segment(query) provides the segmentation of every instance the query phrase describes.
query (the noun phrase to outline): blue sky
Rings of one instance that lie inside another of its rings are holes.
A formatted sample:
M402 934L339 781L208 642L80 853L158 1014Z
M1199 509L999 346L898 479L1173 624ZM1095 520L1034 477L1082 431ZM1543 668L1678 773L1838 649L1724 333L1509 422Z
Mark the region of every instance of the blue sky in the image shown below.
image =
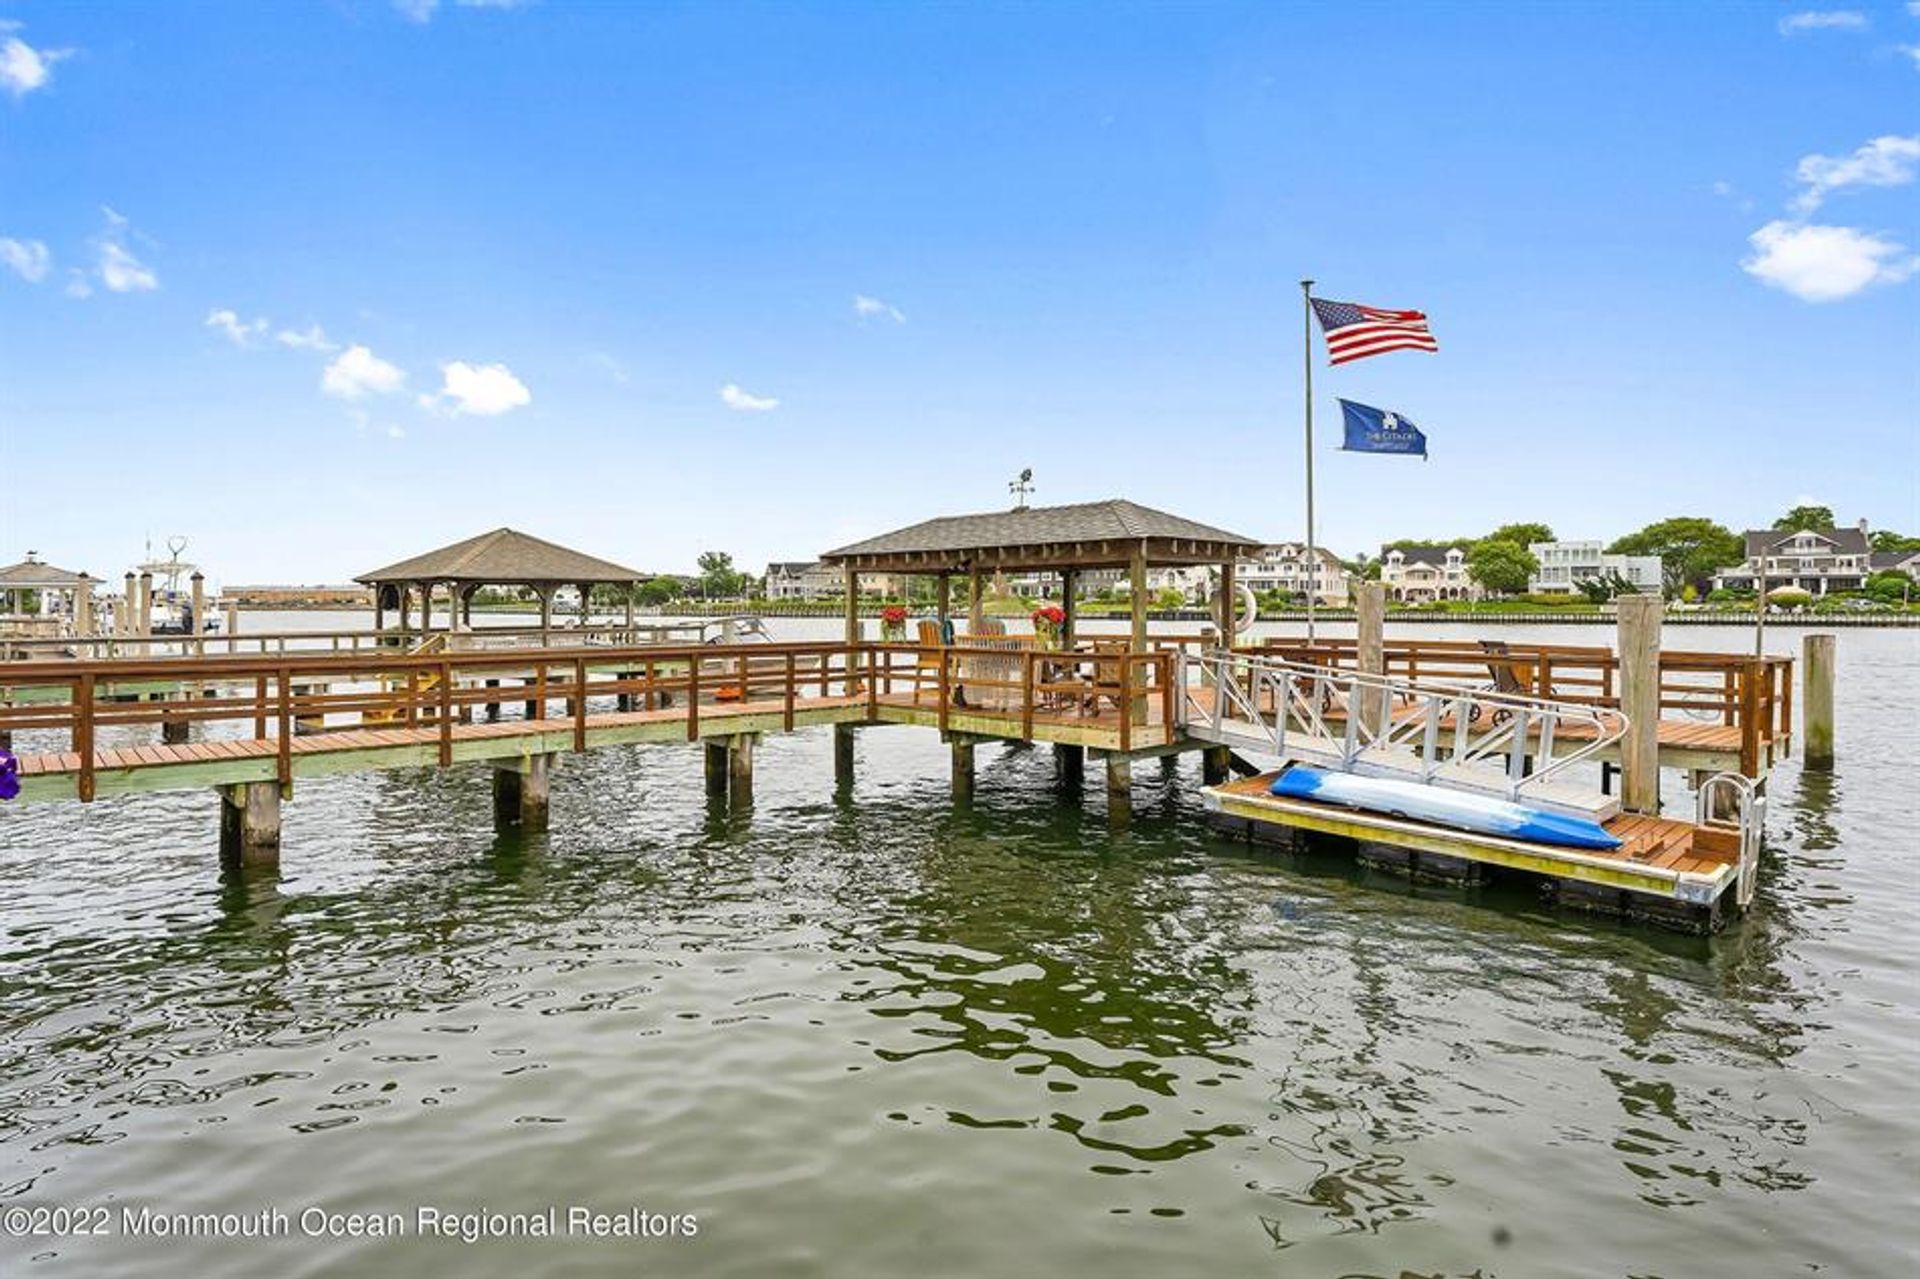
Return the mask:
M174 533L223 581L328 581L505 523L648 569L683 570L710 547L757 568L938 513L997 508L1023 465L1048 503L1121 495L1275 541L1301 535L1301 276L1323 296L1428 311L1442 350L1318 367L1320 540L1347 554L1395 536L1449 536L1540 517L1566 536L1611 537L1675 513L1760 525L1809 496L1879 526L1920 532L1920 15L1907 7L1375 5L618 5L291 2L271 5L0 5L0 563L33 546L54 562L108 576ZM1337 453L1337 394L1402 411L1430 434L1431 462Z

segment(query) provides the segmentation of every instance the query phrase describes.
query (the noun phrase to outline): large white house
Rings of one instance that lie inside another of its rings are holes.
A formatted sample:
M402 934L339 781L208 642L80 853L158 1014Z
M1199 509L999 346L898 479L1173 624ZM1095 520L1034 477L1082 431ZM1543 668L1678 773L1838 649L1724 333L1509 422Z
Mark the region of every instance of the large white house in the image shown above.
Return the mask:
M765 599L811 600L843 596L845 588L845 577L842 571L816 561L806 562L769 562L765 577ZM904 589L905 579L893 574L862 574L861 593L863 597L898 598Z
M1256 558L1239 561L1236 566L1236 580L1258 593L1279 590L1298 596L1306 595L1310 582L1317 604L1343 606L1349 602L1351 577L1337 555L1324 547L1314 547L1314 567L1309 571L1305 543L1287 542L1264 547Z
M1468 576L1464 548L1446 547L1383 548L1381 559L1381 581L1390 599L1408 604L1444 600L1480 600L1486 592Z
M1539 562L1539 567L1529 579L1529 591L1538 594L1574 594L1584 581L1622 579L1639 592L1654 593L1663 591L1664 583L1661 558L1657 556L1636 556L1605 553L1601 542L1594 540L1531 542L1529 550Z
M1752 591L1760 581L1766 591L1795 587L1816 596L1860 589L1871 571L1871 549L1867 523L1863 519L1857 526L1843 529L1750 530L1745 533L1745 560L1740 566L1723 569L1712 581L1716 588Z

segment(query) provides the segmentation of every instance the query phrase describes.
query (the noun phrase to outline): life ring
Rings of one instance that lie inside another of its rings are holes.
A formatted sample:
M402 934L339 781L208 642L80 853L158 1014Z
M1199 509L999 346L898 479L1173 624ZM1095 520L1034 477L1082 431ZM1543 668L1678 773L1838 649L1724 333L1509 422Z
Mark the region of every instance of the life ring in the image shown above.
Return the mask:
M1235 590L1236 609L1227 629L1237 635L1249 630L1257 620L1258 610L1258 599L1252 589L1243 583L1236 583ZM1213 610L1217 618L1222 614L1222 591L1216 590L1213 597Z

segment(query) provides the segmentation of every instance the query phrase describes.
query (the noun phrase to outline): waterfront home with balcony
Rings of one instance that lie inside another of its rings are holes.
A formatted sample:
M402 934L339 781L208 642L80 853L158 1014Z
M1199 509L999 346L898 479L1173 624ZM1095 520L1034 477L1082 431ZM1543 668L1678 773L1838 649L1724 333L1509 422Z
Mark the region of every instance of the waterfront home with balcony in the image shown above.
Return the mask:
M1744 535L1745 559L1741 565L1724 569L1712 579L1715 589L1753 590L1760 581L1768 591L1795 587L1816 596L1861 588L1870 572L1871 550L1867 523L1863 520L1855 527L1839 529L1749 530Z
M1576 594L1582 582L1620 580L1628 582L1636 591L1657 593L1663 590L1664 583L1661 559L1657 556L1635 556L1605 553L1601 542L1594 540L1531 542L1528 549L1539 562L1539 567L1529 579L1529 592L1537 594Z
M1383 548L1381 559L1381 580L1391 600L1406 603L1422 603L1443 600L1480 600L1486 592L1468 576L1464 547L1415 546Z
M1335 607L1347 605L1350 596L1351 576L1336 554L1324 547L1314 547L1314 564L1310 570L1305 544L1297 542L1286 542L1263 547L1257 557L1240 561L1236 568L1237 580L1257 593L1279 590L1302 598L1311 586L1316 603Z

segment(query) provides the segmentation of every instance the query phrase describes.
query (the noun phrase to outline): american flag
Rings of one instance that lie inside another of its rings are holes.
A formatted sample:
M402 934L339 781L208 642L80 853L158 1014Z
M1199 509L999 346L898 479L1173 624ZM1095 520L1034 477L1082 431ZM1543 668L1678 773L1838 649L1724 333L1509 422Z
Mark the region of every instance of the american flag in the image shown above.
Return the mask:
M1387 310L1350 303L1311 298L1311 305L1324 331L1331 365L1335 365L1399 349L1410 349L1438 352L1437 343L1431 333L1424 313L1410 310Z

